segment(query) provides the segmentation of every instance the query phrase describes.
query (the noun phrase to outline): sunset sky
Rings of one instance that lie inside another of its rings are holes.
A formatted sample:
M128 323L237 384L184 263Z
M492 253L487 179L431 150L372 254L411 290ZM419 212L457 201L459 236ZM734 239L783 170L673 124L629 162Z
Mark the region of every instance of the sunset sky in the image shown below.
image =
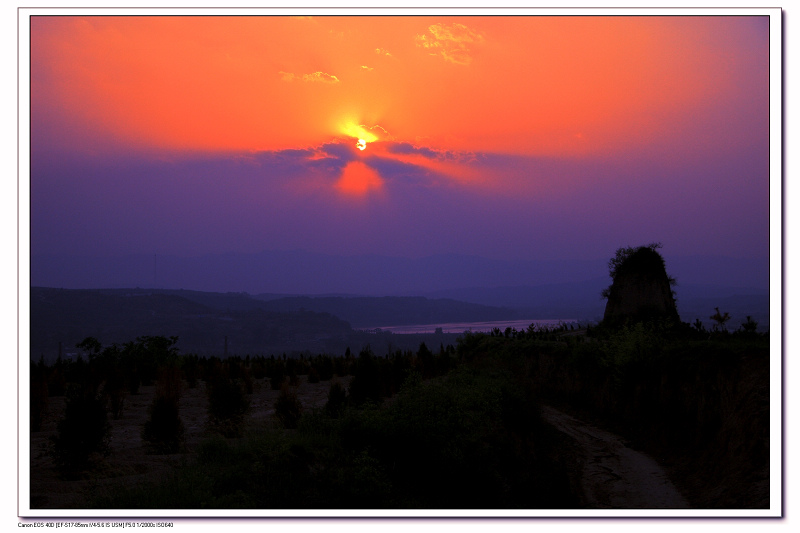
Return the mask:
M177 16L33 16L30 23L31 167L31 253L92 255L253 253L268 250L303 250L338 255L376 254L409 257L454 253L508 259L609 259L618 247L663 242L665 256L706 254L768 259L770 181L769 18L765 16Z

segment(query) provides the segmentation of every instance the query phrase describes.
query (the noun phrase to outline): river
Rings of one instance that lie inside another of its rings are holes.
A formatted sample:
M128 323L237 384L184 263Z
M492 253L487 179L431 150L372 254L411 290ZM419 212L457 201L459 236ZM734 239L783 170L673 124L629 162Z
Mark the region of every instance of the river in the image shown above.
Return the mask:
M358 328L367 331L387 331L397 334L410 334L433 333L440 327L443 333L462 333L466 331L479 332L491 332L495 327L503 331L509 327L518 330L525 330L532 324L542 327L557 326L561 324L573 324L578 322L574 319L530 319L528 320L488 321L480 322L461 322L415 325L382 326L371 328Z

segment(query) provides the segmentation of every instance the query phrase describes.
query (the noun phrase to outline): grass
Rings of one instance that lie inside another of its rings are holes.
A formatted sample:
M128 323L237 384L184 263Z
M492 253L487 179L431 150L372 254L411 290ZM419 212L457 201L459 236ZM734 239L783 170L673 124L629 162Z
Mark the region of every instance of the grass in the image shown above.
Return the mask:
M317 508L363 509L376 508L554 508L579 506L579 499L572 493L568 466L558 458L562 444L560 435L539 420L536 400L517 387L515 371L499 359L463 366L445 376L424 381L412 375L389 405L368 402L359 408L350 406L335 419L321 409L304 413L295 430L265 430L233 440L218 436L205 441L195 461L185 464L159 485L122 489L99 499L92 505L101 508L261 508L284 509Z
M194 459L188 459L160 483L136 487L122 487L97 497L90 506L100 508L228 509L245 508L284 509L322 508L351 509L579 508L582 504L576 486L576 455L569 440L542 421L537 410L543 401L624 436L636 448L657 457L690 502L698 508L764 508L769 506L769 336L749 332L725 333L656 324L643 324L575 332L564 328L465 334L456 349L399 353L378 359L366 348L357 358L316 358L298 361L261 358L231 366L238 377L212 371L221 361L192 360L192 373L205 377L209 385L209 414L223 431L205 441ZM248 372L281 380L300 369L327 376L333 368L355 375L348 391L333 382L326 408L299 410L287 388L279 408L284 424L243 435L241 420L248 410L244 379ZM83 442L70 436L88 411L79 417L68 407L70 425L63 421L55 448L74 464L84 463ZM62 377L92 376L90 365L50 369L46 384L57 385ZM107 422L98 410L96 427L102 429Z
M744 332L711 334L682 327L672 328L659 324L639 324L608 331L596 331L587 336L554 338L534 335L511 338L483 336L472 340L471 353L492 353L524 358L529 385L547 402L624 436L637 448L659 459L693 505L702 508L764 508L769 506L769 494L766 490L769 462L769 336Z

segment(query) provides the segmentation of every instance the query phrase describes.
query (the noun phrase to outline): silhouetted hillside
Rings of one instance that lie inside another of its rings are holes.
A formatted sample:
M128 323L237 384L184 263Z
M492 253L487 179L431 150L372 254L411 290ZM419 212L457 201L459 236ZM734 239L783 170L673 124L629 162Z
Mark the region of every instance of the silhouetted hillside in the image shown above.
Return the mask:
M35 287L31 289L31 357L57 357L60 342L64 352L74 352L74 345L90 335L105 344L128 342L142 335L180 336L178 347L185 353L223 354L227 336L229 353L276 353L296 351L339 352L349 346L356 350L368 342L379 347L399 347L404 340L397 337L390 339L367 337L351 329L402 325L530 319L569 319L599 322L605 305L599 293L607 282L604 277L587 281L548 285L442 290L427 294L432 297L281 296L276 294L214 293L198 291L159 289L56 289ZM679 284L676 288L678 309L682 322L693 323L698 318L708 326L715 307L731 314L730 328L735 331L750 315L762 331L769 329L769 295L762 290Z
M221 310L179 296L146 291L104 291L54 289L33 287L31 291L31 356L35 359L43 355L47 359L56 358L60 344L64 353L75 352L75 345L86 337L95 337L104 345L128 342L140 336L179 336L178 348L185 353L223 355L227 336L229 353L263 353L307 349L326 351L334 348L338 351L352 330L348 323L328 314L303 311L280 313L256 308L245 309L228 306ZM193 294L219 304L227 301L221 296ZM246 300L235 294L230 301L242 303Z
M257 300L247 293L235 292L220 293L178 289L146 289L137 288L133 289L99 289L95 292L109 295L128 296L165 295L176 296L216 310L227 311L245 311L264 308L262 300Z
M300 351L339 353L351 344L355 350L372 342L379 351L389 346L404 347L403 339L384 339L353 331L350 325L364 327L451 322L501 320L520 318L517 311L448 300L430 300L425 298L311 297L256 298L240 293L208 293L197 291L150 289L59 289L35 287L31 289L31 355L35 360L43 354L49 361L57 357L60 343L64 353L76 352L75 345L87 337L96 337L102 344L124 343L141 336L179 336L178 348L184 353L223 355L227 346L228 354L264 354ZM456 338L449 336L436 341L454 342ZM412 344L422 342L415 338Z

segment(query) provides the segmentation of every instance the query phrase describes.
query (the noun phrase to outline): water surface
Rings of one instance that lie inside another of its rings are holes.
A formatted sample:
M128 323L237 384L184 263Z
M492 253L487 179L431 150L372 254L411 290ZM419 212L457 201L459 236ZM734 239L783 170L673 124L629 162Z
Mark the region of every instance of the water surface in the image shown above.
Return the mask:
M528 320L490 321L478 322L461 322L430 324L412 325L381 326L372 328L362 328L366 331L387 331L397 334L408 334L435 333L439 327L442 333L462 333L466 331L477 332L491 332L495 327L503 331L508 327L520 330L526 330L532 323L539 327L554 327L563 324L575 323L577 319L530 319Z

